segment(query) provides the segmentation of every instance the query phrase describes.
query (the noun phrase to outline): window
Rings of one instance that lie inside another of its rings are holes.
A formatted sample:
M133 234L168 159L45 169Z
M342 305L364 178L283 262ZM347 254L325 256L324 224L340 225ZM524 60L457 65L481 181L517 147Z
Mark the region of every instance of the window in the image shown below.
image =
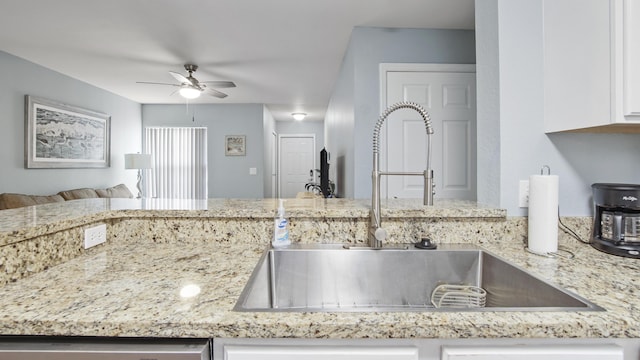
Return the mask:
M147 127L145 131L145 152L152 154L152 166L145 180L145 187L151 197L169 199L207 199L208 195L207 176L207 129L191 127Z

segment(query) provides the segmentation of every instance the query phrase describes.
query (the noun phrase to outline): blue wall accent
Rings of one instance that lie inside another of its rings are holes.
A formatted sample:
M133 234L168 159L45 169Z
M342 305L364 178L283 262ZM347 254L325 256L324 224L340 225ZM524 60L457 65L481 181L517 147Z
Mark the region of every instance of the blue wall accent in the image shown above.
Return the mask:
M337 187L339 196L350 198L367 198L371 197L372 141L373 128L380 114L379 63L442 63L475 64L475 32L468 30L403 29L355 27L331 100L326 119L326 139L327 149L337 161ZM352 145L344 145L345 139L353 138Z
M528 180L531 174L539 174L542 165L550 166L552 174L559 175L559 207L561 216L592 216L592 184L598 182L640 183L640 138L640 134L574 133L544 134L544 123L542 2L526 0L494 0L476 2L476 8L478 100L478 169L483 169L486 173L478 177L478 199L493 206L506 209L509 216L528 216L528 209L518 207L519 180Z
M264 164L264 104L211 104L181 105L158 105L144 104L142 108L143 127L163 126L184 127L208 127L208 193L210 198L264 198L265 169ZM246 156L225 156L224 147L225 135L246 135ZM248 170L253 167L257 168L257 175L250 175Z
M124 169L124 154L139 152L141 148L141 105L109 92L4 52L0 51L0 129L0 151L2 155L0 159L0 193L6 192L44 195L53 194L63 190L86 187L103 188L124 182L135 194L136 172ZM25 95L31 95L106 114L111 115L111 167L99 169L24 169L24 151Z

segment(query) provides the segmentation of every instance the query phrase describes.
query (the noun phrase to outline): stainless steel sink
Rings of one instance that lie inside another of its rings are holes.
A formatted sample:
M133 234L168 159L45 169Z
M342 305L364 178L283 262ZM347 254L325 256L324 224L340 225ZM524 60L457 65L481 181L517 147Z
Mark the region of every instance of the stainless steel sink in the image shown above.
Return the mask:
M441 245L438 250L422 250L412 247L378 250L357 247L345 248L340 245L313 245L284 249L269 249L263 254L233 310L240 311L284 311L311 312L326 311L377 312L400 311L590 311L603 309L581 297L547 282L508 262L478 247L470 245ZM482 287L486 292L486 306L482 308L435 308L430 301L432 292L439 284L461 284Z

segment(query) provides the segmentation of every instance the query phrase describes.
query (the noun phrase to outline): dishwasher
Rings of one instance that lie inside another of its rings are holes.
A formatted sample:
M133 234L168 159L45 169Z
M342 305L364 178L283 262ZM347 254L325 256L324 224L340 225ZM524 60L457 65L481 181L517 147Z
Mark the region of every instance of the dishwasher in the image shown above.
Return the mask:
M142 338L138 339L102 338L68 338L46 337L0 337L0 360L115 360L211 360L211 350L210 339L152 339Z

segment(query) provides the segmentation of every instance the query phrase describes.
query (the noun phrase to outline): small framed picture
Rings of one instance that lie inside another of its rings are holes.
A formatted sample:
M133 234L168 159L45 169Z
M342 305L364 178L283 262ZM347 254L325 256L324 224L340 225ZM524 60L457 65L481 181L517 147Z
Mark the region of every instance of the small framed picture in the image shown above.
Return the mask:
M246 156L246 135L225 135L225 156Z

